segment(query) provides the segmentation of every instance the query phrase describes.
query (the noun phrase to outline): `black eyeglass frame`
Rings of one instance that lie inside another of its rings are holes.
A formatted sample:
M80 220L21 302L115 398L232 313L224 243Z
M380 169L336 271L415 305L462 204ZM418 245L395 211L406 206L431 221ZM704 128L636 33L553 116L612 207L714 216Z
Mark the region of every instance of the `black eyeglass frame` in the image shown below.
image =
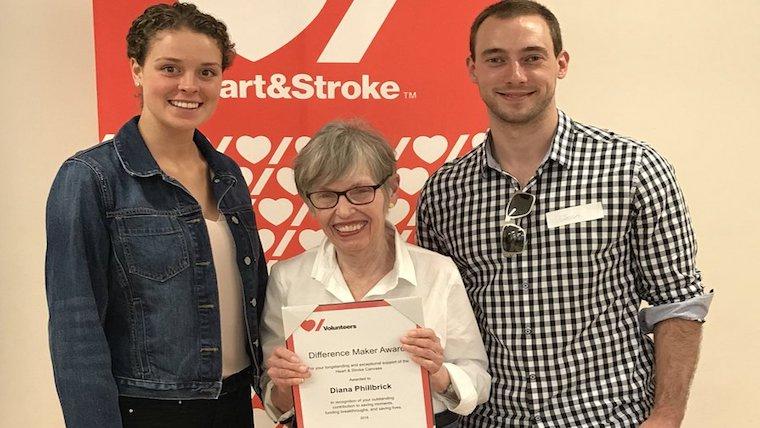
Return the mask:
M375 199L377 190L385 184L385 182L394 174L390 174L377 184L369 186L358 186L341 192L331 191L318 191L307 193L306 196L312 206L316 209L327 209L334 208L338 203L341 196L344 196L348 202L356 206L371 204ZM357 190L358 189L373 189L372 199L366 202L358 203L353 201L349 195L350 192ZM311 196L320 193L326 193L336 195L334 204L330 206L317 206Z
M527 235L525 229L516 223L516 221L530 214L534 208L535 202L535 196L526 192L518 192L511 197L507 205L507 212L500 233L500 245L502 253L505 257L511 257L524 251L527 244ZM514 214L513 202L518 197L523 197L530 196L530 204L528 208L521 213ZM507 239L512 240L511 245L504 245Z

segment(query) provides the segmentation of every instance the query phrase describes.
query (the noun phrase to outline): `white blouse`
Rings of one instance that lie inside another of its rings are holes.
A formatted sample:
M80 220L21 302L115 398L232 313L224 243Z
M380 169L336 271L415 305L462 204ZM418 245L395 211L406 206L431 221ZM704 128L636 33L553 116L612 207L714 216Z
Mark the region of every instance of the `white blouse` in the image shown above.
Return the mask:
M450 258L405 242L395 233L395 262L393 268L361 300L370 300L418 296L422 298L425 327L433 329L438 336L444 349L444 364L448 371L455 394L450 396L433 392L434 412L439 413L447 409L462 415L468 414L479 404L488 400L491 378L487 371L487 359L481 337L458 269ZM353 302L354 300L337 263L334 246L325 238L320 245L297 256L274 264L270 272L262 324L262 343L265 362L276 346L285 346L281 310L283 306ZM263 400L266 411L274 421L282 420L292 415L292 409L284 414L272 404L270 392L274 384L265 376L263 382L264 395Z

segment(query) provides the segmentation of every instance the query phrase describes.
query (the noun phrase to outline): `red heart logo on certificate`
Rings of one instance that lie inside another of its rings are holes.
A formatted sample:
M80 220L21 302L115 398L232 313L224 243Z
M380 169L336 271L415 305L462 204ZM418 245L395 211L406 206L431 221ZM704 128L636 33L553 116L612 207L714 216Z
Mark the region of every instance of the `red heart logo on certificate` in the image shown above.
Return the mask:
M304 330L308 331L312 331L316 325L316 322L313 320L309 319L302 322L300 325Z

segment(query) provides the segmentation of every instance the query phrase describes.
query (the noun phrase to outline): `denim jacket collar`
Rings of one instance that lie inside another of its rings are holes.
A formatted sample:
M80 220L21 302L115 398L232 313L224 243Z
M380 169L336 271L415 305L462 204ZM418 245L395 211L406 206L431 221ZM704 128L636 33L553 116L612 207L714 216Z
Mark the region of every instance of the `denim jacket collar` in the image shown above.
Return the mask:
M139 115L134 117L123 126L114 137L114 147L122 166L127 173L134 176L145 177L164 174L150 152L138 128ZM235 181L235 176L205 136L197 128L194 132L193 139L201 154L205 159L216 177L228 177Z

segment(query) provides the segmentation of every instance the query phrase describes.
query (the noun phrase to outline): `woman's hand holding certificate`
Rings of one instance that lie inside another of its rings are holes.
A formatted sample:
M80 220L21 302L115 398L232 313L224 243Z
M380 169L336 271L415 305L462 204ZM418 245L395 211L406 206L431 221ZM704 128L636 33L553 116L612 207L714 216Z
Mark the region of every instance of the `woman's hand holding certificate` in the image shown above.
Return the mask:
M410 354L411 359L430 373L430 379L431 385L436 392L441 393L445 391L450 383L450 378L447 370L443 364L444 359L443 354L443 348L440 343L440 340L434 331L428 328L419 328L408 331L405 336L401 338L402 349Z
M311 376L307 366L302 363L296 354L284 347L276 347L266 362L268 368L267 373L274 384L272 399L273 404L284 412L292 408L293 404L292 386L299 385Z

